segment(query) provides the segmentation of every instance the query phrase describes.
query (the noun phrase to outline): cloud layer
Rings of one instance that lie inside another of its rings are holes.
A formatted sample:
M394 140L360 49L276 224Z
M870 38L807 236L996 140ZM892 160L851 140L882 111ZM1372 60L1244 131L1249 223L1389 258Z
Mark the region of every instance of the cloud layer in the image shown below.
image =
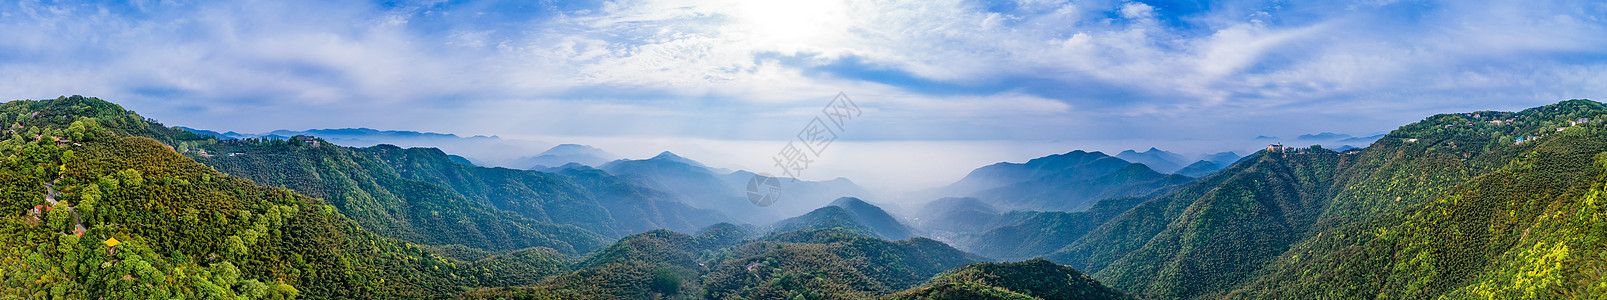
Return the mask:
M135 1L131 3L19 1L0 4L0 94L12 99L82 94L113 99L155 118L196 127L246 131L358 126L478 134L561 136L679 137L717 139L785 140L837 91L848 92L866 108L866 119L847 138L870 140L1122 140L1140 147L1178 140L1246 139L1258 135L1288 136L1321 131L1373 134L1433 113L1487 109L1518 109L1570 98L1607 98L1607 3L1592 1L1020 1L743 1L620 0L616 1L395 1L381 2L281 1Z

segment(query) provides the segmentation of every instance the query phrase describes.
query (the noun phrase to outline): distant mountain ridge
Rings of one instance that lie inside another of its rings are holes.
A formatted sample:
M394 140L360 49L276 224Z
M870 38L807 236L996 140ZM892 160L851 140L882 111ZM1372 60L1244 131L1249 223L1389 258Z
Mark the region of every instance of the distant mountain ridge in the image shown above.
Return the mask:
M1180 169L1189 163L1186 158L1181 155L1152 147L1142 152L1131 150L1124 150L1114 157L1135 163L1143 164L1158 172L1170 174Z
M521 159L517 164L526 166L531 169L561 167L573 163L587 166L598 167L605 163L616 159L614 155L595 147L577 144L559 144L535 156Z
M785 218L802 214L828 204L833 198L862 196L870 194L853 182L842 178L823 181L812 181L785 179L779 179L780 189L777 193L780 200L768 206L755 205L747 196L747 184L757 176L763 176L747 171L733 171L708 167L703 164L665 150L652 158L635 160L624 159L608 162L597 168L642 185L676 196L687 205L721 212L743 222L755 224L768 224Z
M959 181L934 192L944 196L972 196L1002 210L1074 211L1085 209L1096 201L1111 198L1146 195L1193 180L1185 176L1161 174L1142 164L1134 163L1101 153L1077 150L1071 152L1032 159L1025 163L999 163L978 168Z

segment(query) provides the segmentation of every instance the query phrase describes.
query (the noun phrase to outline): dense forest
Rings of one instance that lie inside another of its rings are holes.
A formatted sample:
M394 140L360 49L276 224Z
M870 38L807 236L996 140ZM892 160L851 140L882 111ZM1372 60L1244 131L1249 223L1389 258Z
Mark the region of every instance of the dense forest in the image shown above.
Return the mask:
M0 142L0 154L5 156L0 204L12 212L0 221L0 273L5 275L0 294L37 298L295 298L332 298L420 297L450 293L468 279L453 263L412 244L376 236L347 219L326 203L284 189L264 187L218 172L177 154L168 144L148 136L186 137L109 103L92 98L73 97L42 101L13 101L0 106L0 123L8 124L7 138Z

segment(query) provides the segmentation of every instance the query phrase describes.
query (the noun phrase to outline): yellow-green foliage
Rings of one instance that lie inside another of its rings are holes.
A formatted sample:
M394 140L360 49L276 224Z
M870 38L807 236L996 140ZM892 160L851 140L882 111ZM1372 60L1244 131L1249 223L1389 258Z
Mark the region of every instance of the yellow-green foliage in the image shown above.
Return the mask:
M101 100L74 96L42 101L17 101L0 104L0 138L0 212L0 255L0 295L55 299L126 298L375 298L420 297L453 293L461 283L450 263L418 248L372 235L338 214L315 208L326 204L287 190L262 187L217 172L176 153L168 144L194 138L181 131L166 128ZM36 205L45 205L47 190L57 190L56 201L41 222L22 212ZM72 234L79 220L87 230L81 237ZM113 237L122 243L111 248L104 242Z

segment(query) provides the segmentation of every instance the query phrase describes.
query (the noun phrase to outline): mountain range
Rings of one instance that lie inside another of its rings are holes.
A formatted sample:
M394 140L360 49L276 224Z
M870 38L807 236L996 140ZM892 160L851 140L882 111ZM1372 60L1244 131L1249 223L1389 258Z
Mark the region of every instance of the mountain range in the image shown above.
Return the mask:
M857 198L845 197L833 201L830 205L815 210L800 216L779 221L772 225L771 232L790 232L811 229L820 229L841 228L884 239L895 240L907 239L914 236L912 230L881 208Z
M422 147L437 148L477 165L526 169L535 166L529 154L541 150L541 145L551 145L540 142L501 138L497 136L477 135L470 136L442 133L400 130L382 130L367 128L348 128L289 130L275 130L264 133L241 133L230 131L221 133L211 130L183 127L177 127L195 134L221 140L254 139L282 140L297 136L310 136L343 146L354 147L368 147L380 145L394 145L404 147ZM563 164L553 164L548 167L560 166Z
M596 167L615 159L614 155L592 146L575 144L559 144L535 156L521 159L514 164L525 166L530 169L540 169L561 167L571 164L577 164Z
M1115 157L1126 161L1145 165L1158 172L1165 173L1172 173L1182 168L1189 162L1181 155L1152 147L1142 152L1131 150L1125 150L1118 153Z
M749 181L765 176L747 171L734 171L708 167L697 161L666 151L653 157L639 160L621 159L602 164L597 168L639 185L667 193L694 207L718 211L739 221L752 224L768 224L785 218L802 214L829 204L834 199L842 197L856 197L870 195L863 188L846 179L812 181L777 178L779 200L768 206L756 206L747 195Z
M0 216L0 295L28 298L243 298L834 299L1129 299L1310 299L1401 298L1574 299L1607 296L1606 220L1600 194L1607 188L1607 104L1576 99L1521 111L1439 114L1395 129L1363 148L1340 151L1320 147L1270 147L1237 159L1205 160L1223 168L1193 177L1154 171L1153 167L1096 152L1078 151L980 167L955 183L932 191L943 196L903 217L876 206L848 180L793 183L800 189L769 208L748 202L742 191L754 173L716 169L669 152L647 159L609 161L594 168L577 163L541 171L471 166L439 149L379 145L349 148L315 136L296 135L278 139L241 139L163 125L100 99L75 96L0 103L0 208L12 212Z
M1086 209L1096 201L1107 198L1149 195L1192 180L1188 176L1162 174L1142 164L1134 163L1098 152L1078 151L1032 159L1024 163L999 163L976 169L960 180L934 192L946 196L968 196L983 200L991 205L1004 210L1077 211Z

